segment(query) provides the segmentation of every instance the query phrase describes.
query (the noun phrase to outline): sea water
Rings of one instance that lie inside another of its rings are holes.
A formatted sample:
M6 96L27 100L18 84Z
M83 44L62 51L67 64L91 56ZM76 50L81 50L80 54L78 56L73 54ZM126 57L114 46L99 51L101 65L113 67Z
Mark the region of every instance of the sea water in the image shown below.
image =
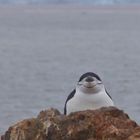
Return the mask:
M92 8L60 8L38 7L34 6L16 7L17 6L9 7L0 7L0 134L7 130L9 126L14 124L19 121L26 118L36 117L38 113L42 110L52 107L56 108L63 112L64 103L68 95L74 88L79 78L84 72L91 71L97 73L102 79L107 90L113 98L115 105L129 114L131 118L135 120L139 123L140 107L140 44L140 9L130 8L121 9Z

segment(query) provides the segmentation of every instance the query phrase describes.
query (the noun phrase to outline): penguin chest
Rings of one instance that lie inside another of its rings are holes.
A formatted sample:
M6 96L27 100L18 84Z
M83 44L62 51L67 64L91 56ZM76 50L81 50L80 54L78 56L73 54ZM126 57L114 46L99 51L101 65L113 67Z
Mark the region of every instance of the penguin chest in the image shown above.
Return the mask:
M73 112L85 110L97 109L101 107L109 106L113 106L114 105L112 101L108 96L108 95L105 94L107 93L101 93L103 92L95 94L91 94L79 93L79 92L75 94L74 97L67 102L67 113L70 114L68 113Z

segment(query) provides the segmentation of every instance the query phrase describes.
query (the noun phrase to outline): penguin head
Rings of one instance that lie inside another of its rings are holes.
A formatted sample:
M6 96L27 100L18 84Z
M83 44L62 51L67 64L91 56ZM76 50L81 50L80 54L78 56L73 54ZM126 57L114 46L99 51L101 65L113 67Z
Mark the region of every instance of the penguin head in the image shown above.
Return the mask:
M104 85L103 85L102 81L98 75L92 72L88 72L84 74L80 77L80 78L77 85L77 88L84 93L97 93L104 89Z

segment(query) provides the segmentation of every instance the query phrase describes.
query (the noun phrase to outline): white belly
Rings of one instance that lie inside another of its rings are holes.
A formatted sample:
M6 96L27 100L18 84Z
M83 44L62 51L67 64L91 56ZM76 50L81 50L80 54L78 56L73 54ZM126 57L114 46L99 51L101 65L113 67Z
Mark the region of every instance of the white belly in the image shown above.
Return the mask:
M68 113L79 111L86 110L90 109L89 110L99 109L98 108L110 106L114 106L114 104L112 100L110 98L106 93L107 92L103 91L99 93L93 94L89 94L81 93L78 91L77 91L73 98L68 101L67 104L67 114L70 114Z

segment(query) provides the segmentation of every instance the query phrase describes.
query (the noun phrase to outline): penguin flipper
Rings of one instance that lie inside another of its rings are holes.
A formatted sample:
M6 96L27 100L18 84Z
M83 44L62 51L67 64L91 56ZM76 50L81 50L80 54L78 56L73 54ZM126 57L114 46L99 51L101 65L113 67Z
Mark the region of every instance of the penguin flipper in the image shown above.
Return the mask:
M111 100L112 98L111 96L106 89L105 90L107 94L110 98Z
M68 114L67 113L67 111L66 107L67 103L75 94L76 90L74 89L68 96L66 102L65 101L64 111L64 115Z

